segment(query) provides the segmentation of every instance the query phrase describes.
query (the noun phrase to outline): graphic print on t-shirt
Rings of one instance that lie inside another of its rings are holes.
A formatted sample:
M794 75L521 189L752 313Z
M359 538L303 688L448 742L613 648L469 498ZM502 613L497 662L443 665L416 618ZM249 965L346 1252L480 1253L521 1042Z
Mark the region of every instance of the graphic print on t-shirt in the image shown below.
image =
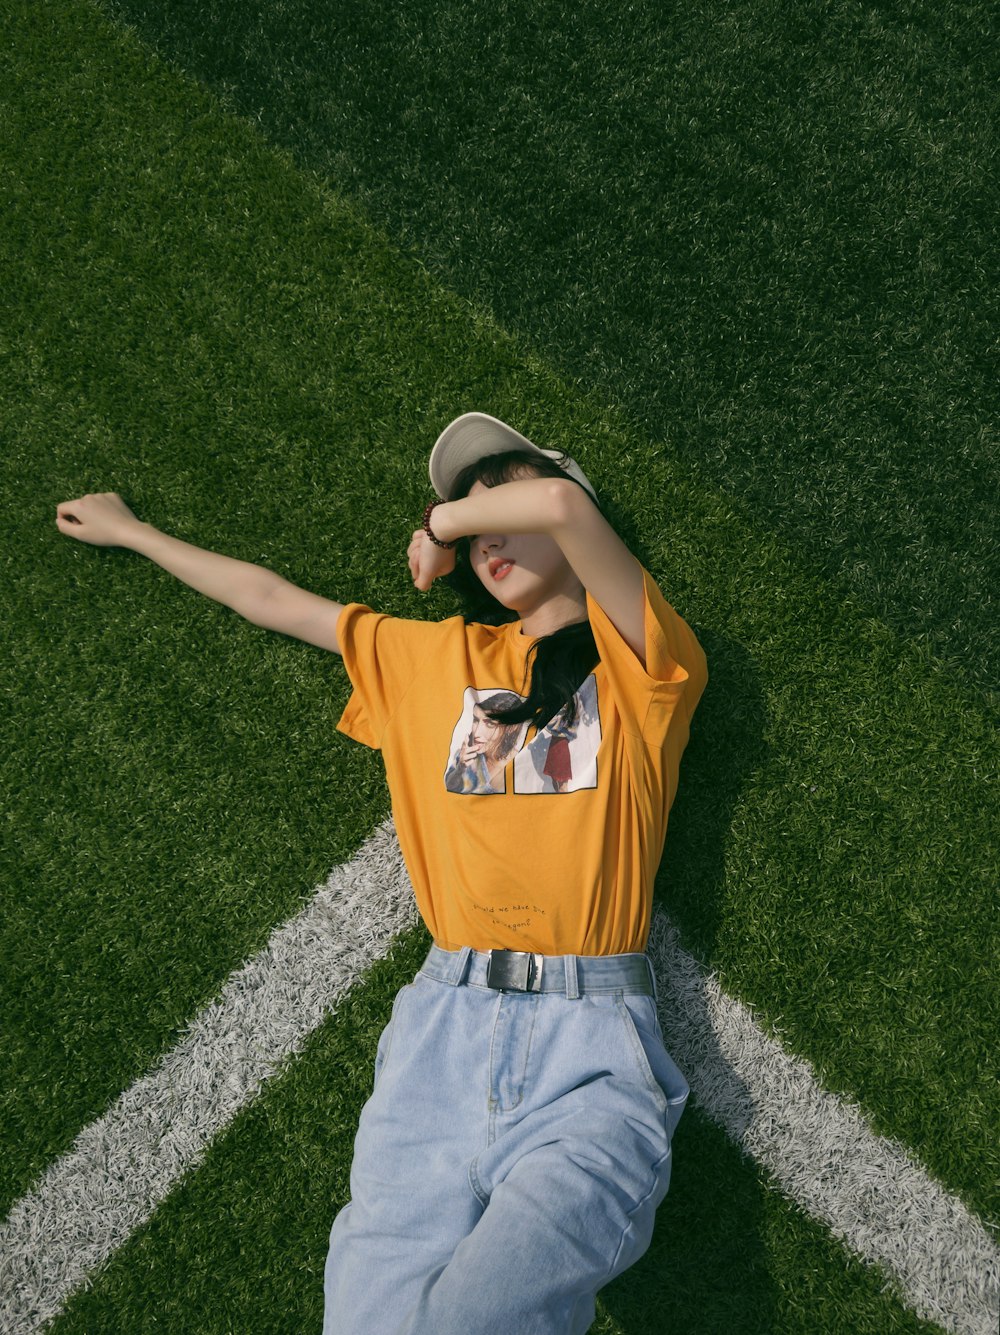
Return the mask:
M513 792L518 793L565 793L597 786L597 752L601 738L596 679L592 672L574 695L575 717L569 723L569 708L562 709L525 745L528 722L505 724L489 717L489 712L507 709L527 698L509 690L467 687L464 693L462 713L452 735L445 785L449 792L465 794L498 794L507 792L505 770L513 756Z
M591 672L574 695L575 717L572 723L568 723L569 709L560 710L514 758L514 791L518 793L563 793L597 787L597 753L601 738L596 679Z
M464 691L463 710L452 736L449 765L444 779L449 792L489 794L506 792L504 770L512 755L522 743L528 727L527 723L504 724L489 717L485 711L510 709L525 698L507 690L478 689L469 687Z

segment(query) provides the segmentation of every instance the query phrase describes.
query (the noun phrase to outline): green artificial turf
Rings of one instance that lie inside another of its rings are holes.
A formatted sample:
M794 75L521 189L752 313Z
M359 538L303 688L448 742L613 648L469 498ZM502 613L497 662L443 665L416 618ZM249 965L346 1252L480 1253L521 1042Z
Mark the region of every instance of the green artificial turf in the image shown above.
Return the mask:
M359 1113L371 1087L371 1072L379 1031L388 1020L394 991L414 975L430 941L422 927L402 938L392 958L377 965L309 1044L305 1052L212 1147L202 1168L179 1188L50 1328L54 1335L138 1335L167 1330L172 1335L238 1335L253 1331L290 1335L321 1328L323 1267L332 1217L350 1196L347 1175ZM769 1188L766 1179L692 1106L683 1116L675 1140L671 1189L658 1214L651 1248L635 1266L602 1291L594 1335L716 1335L723 1329L737 1335L916 1335L940 1329L910 1314L885 1288L885 1275L850 1258L825 1232Z
M525 332L552 363L622 407L640 437L654 440L780 530L802 560L947 663L950 674L995 700L1000 666L997 521L998 273L995 221L1000 200L993 164L1000 83L997 12L989 3L828 0L699 0L694 3L508 0L488 5L409 0L373 5L320 0L105 0L108 11L135 23L140 32L367 210L449 286L491 309L506 327Z
M712 677L696 718L657 890L690 947L837 1091L859 1099L877 1129L901 1137L936 1176L988 1218L996 1211L997 1100L987 1061L996 1033L995 823L987 798L996 765L990 714L965 679L817 576L798 544L686 457L636 428L628 414L552 368L529 342L446 288L319 179L83 0L26 7L2 52L5 208L0 214L0 255L8 278L0 324L0 490L9 533L2 558L9 650L0 671L10 721L0 762L5 792L5 908L0 943L0 1137L7 1207L81 1128L158 1059L187 1021L389 811L379 757L334 732L348 687L337 657L250 625L133 553L84 546L55 529L55 504L92 491L118 491L140 517L187 541L266 566L319 593L409 616L445 617L456 610L445 588L421 596L409 581L404 550L428 495L426 459L436 433L456 413L477 406L574 453L620 520L619 527L705 643ZM771 1270L776 1329L800 1329L792 1261ZM325 1193L295 1254L314 1267ZM351 1100L341 1068L323 1067L322 1098ZM325 1170L343 1181L350 1164L346 1129ZM374 1020L349 1079L362 1081L373 1053ZM770 1235L750 1208L751 1250Z

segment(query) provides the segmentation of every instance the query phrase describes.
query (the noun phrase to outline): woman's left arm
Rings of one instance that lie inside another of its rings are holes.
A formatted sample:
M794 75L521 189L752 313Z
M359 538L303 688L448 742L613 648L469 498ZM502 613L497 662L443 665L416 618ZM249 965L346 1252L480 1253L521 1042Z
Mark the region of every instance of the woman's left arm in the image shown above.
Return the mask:
M483 532L519 533L544 531L554 538L579 579L635 653L645 670L645 642L643 576L641 565L581 486L569 479L525 478L496 486L471 496L436 506L430 518L434 534L444 541Z
M449 541L479 533L500 533L509 534L542 532L554 534L554 528L560 521L561 503L559 499L561 493L567 486L580 491L576 483L564 479L532 477L514 480L453 501L442 502L434 507L430 521L433 532L441 541Z
M552 534L580 581L632 649L645 670L646 654L643 571L640 563L582 488L573 482L554 479L555 485L562 490L562 500Z

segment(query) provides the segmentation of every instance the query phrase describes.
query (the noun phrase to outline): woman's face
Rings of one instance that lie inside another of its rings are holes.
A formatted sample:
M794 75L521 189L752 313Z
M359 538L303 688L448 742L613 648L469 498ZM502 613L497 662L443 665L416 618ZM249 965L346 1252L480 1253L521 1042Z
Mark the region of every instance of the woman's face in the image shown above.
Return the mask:
M473 721L471 730L473 743L478 750L488 755L492 755L496 748L503 725L499 722L487 716L477 703L473 709Z
M470 563L477 577L492 596L505 606L525 615L556 595L578 596L581 585L555 539L544 533L528 533L508 535L493 533L481 533L469 537ZM495 575L490 569L490 563L500 560L511 563L505 574L502 566ZM468 493L472 497L489 489L477 480ZM518 477L538 476L524 470Z

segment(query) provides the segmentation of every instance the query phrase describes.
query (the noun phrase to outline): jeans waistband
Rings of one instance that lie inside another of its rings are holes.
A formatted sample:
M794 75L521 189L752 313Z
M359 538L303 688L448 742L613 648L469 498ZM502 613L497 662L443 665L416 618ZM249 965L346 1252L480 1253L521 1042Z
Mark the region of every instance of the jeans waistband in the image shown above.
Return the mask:
M656 996L655 978L651 962L645 952L600 956L561 956L533 954L530 986L516 987L509 990L562 994L573 999L586 994L624 992ZM447 951L433 944L419 972L439 981L453 985L495 986L487 978L492 952L475 950L466 946L457 951Z

